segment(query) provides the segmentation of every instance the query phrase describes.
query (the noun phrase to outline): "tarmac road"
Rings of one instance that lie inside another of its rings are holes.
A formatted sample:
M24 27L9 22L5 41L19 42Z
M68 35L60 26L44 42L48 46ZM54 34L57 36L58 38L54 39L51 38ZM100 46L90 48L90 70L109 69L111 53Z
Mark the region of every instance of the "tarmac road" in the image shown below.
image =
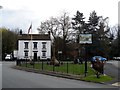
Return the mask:
M41 74L34 73L18 70L12 68L10 67L15 65L15 62L2 62L2 88L110 88L107 90L110 90L111 87L111 90L113 90L113 88L117 88L111 85L107 85L95 83L81 81L73 80L68 79L64 78L55 77Z
M106 69L104 71L106 72L104 73L114 78L114 80L110 82L109 83L109 84L113 84L117 82L120 82L120 75L119 77L120 73L120 69L119 65L120 61L107 61L107 63L106 63L104 68Z

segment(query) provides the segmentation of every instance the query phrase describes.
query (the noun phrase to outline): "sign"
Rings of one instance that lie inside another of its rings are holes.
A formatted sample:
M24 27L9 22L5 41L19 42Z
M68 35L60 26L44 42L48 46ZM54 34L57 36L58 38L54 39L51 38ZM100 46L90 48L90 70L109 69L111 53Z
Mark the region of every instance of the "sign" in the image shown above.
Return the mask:
M89 44L92 44L92 34L80 34L80 39L79 43L82 44L87 44L85 43Z
M62 51L58 51L58 54L62 54Z

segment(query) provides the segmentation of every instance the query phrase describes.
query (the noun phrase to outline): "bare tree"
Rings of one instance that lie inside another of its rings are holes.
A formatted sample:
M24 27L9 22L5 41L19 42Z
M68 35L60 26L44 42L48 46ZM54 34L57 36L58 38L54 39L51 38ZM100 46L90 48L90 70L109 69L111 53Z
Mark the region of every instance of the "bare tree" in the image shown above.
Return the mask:
M51 33L52 38L53 42L53 46L52 44L53 48L53 56L51 61L52 65L53 63L54 65L59 63L56 58L55 55L55 42L57 38L61 33L59 22L60 21L56 18L52 18L54 17L50 18L51 19L44 21L46 22L41 22L41 24L39 28L38 29L38 30L40 34L44 34L50 31Z
M63 49L62 49L64 57L65 57L66 53L65 47L66 49L66 43L70 40L72 33L71 35L72 31L71 29L72 27L71 21L69 15L65 12L64 11L63 15L59 16L61 17L53 18L53 17L48 20L47 20L43 22L41 22L41 24L39 28L38 29L38 30L40 34L44 34L48 32L49 30L51 33L51 34L53 42L54 49L53 50L53 56L56 56L54 55L55 53L55 43L58 39L57 40L58 37L62 38L63 42Z
M111 27L109 32L108 35L111 41L112 40L113 40L117 38L118 26L118 25Z
M52 18L54 17L50 18L50 19L43 22L42 21L40 27L37 28L37 30L38 30L40 34L44 34L49 32L50 31L53 39L55 42L56 37L57 37L62 33L60 29L59 20L56 18Z
M72 30L71 29L72 26L70 18L66 12L64 12L62 16L61 16L59 20L60 26L60 28L62 31L63 45L63 52L64 58L65 60L66 52L66 44L67 42L70 38L70 34Z

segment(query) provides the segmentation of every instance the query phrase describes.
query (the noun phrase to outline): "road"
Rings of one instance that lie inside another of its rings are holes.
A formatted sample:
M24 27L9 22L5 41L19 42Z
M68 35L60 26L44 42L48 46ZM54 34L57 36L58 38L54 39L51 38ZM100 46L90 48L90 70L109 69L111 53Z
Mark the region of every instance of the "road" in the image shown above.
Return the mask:
M107 85L95 83L81 81L73 80L62 78L55 77L41 74L34 73L18 70L12 68L10 67L15 65L15 62L3 62L2 65L2 88L111 88L115 88L115 87L111 85ZM109 90L111 89L107 89Z
M120 65L120 61L119 61L112 60L107 62L108 64L112 64L114 66L118 68L120 68L119 65Z
M108 61L105 66L105 73L111 76L116 78L117 81L120 80L119 74L120 70L120 68L118 66L118 61Z
M105 73L110 76L115 78L114 79L114 80L110 82L109 83L113 84L119 82L120 84L120 79L119 74L120 76L120 70L119 63L120 61L107 61L107 64L106 62L104 69L105 67ZM120 86L120 85L119 84L119 86Z

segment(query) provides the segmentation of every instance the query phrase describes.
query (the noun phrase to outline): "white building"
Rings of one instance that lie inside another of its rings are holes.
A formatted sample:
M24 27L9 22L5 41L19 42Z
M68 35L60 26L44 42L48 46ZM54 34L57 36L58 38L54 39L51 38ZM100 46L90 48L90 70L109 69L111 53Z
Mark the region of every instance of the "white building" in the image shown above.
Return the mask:
M51 59L51 42L50 35L48 34L22 34L18 36L18 53L17 58L20 59L31 59L29 58L33 57L31 58L35 60L39 58L42 59L49 59L47 58Z

